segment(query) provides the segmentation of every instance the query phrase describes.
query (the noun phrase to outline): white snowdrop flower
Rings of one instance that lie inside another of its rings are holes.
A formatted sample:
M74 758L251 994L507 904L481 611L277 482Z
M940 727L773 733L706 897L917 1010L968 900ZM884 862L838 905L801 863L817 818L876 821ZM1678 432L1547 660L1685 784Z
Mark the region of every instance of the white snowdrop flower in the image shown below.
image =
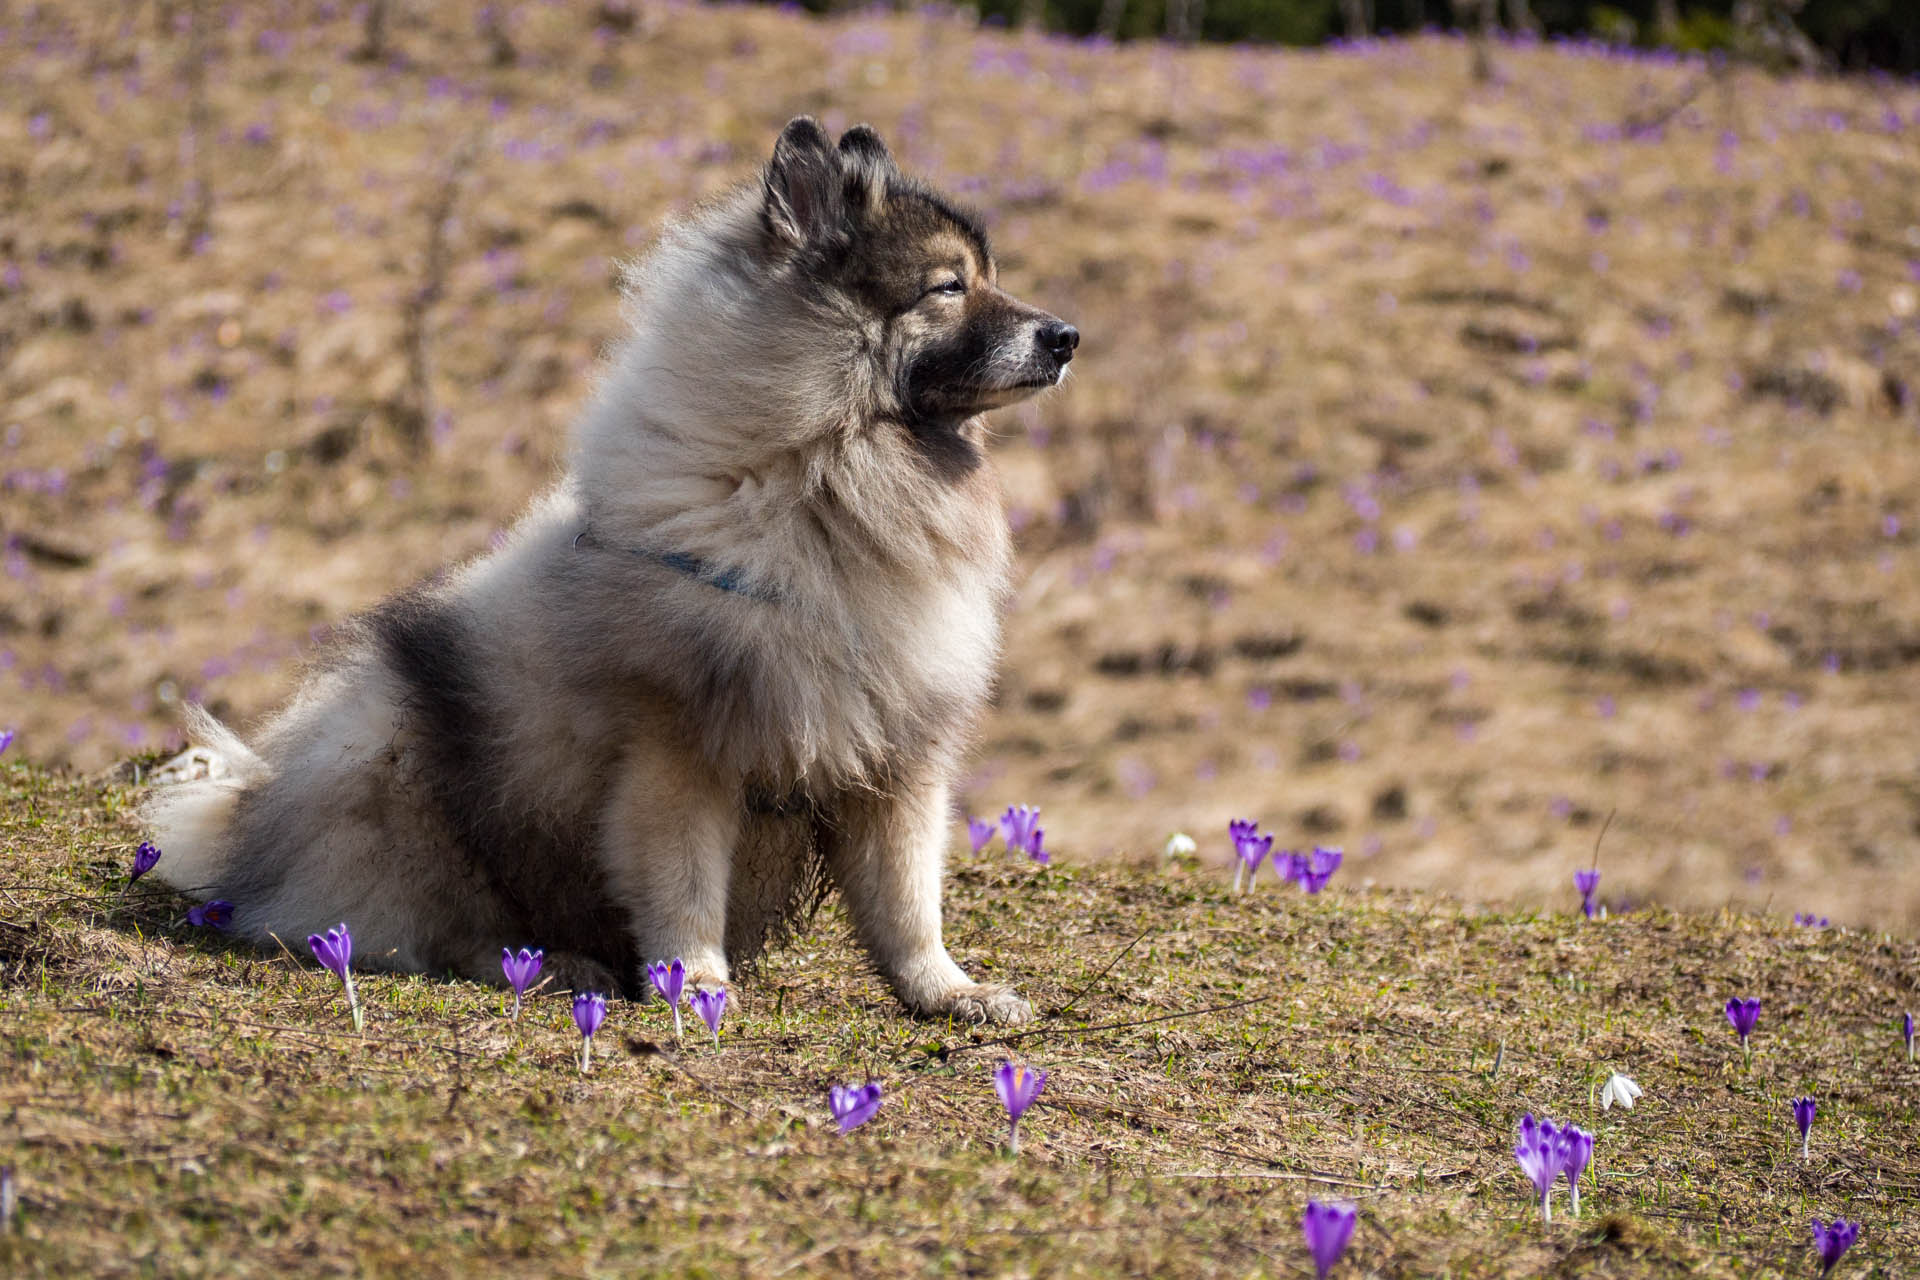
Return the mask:
M1167 840L1164 849L1164 855L1169 858L1195 855L1198 846L1192 837L1182 832L1175 832Z
M1609 1110L1616 1101L1625 1109L1632 1109L1635 1100L1643 1094L1642 1088L1628 1076L1616 1072L1612 1074L1601 1090L1600 1097L1603 1110Z

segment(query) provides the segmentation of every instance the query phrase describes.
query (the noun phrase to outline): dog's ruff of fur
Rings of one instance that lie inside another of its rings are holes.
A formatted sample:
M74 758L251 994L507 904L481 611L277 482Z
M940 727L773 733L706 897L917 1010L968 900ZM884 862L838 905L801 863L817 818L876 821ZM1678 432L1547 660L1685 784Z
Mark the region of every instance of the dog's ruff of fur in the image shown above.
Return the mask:
M816 278L832 235L961 243L936 228L956 212L898 173L870 131L855 130L834 150L808 121L786 130L767 173L674 225L631 280L628 337L578 426L564 477L521 518L499 549L350 623L295 697L247 742L200 710L190 716L196 763L150 793L142 811L164 853L154 873L185 892L233 901L233 931L264 943L347 922L368 965L499 982L502 946L543 945L560 984L637 992L641 964L680 955L696 984L718 985L835 886L877 970L915 1013L1005 1022L1025 1020L1029 1007L1008 988L973 983L943 949L940 895L952 776L993 680L1010 563L1008 535L977 412L952 422L912 415L901 390L959 329L939 298L883 325ZM1059 322L998 292L979 232L965 323L998 325L1008 346ZM740 589L722 589L680 560L723 570ZM1029 393L986 388L975 397L988 407Z

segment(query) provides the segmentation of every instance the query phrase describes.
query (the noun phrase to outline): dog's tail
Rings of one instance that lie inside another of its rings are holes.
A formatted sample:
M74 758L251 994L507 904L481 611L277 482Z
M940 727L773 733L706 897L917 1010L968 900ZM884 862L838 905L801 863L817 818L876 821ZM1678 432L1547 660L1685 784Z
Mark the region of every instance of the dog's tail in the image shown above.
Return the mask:
M156 769L150 778L154 788L140 806L140 816L162 854L153 875L187 894L207 895L221 882L227 844L226 834L236 805L244 793L270 779L270 766L232 731L200 706L192 705L185 712L190 742L196 744Z

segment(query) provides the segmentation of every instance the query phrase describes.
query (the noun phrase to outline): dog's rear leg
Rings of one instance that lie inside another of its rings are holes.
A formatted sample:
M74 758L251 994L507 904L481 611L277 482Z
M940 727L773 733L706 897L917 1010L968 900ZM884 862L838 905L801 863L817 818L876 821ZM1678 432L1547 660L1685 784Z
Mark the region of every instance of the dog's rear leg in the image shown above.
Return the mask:
M910 1011L930 1017L951 1016L974 1022L1021 1023L1032 1017L1029 1005L1011 987L973 982L948 955L942 939L941 884L949 792L944 780L911 786L890 797L851 793L834 807L835 828L827 833L829 871L843 898L857 932L879 972Z
M742 805L739 787L727 787L704 760L674 746L665 729L634 744L622 764L598 833L596 851L613 895L626 916L635 950L642 964L681 958L686 966L688 986L723 986L730 976L724 951L729 874L733 849L740 833Z

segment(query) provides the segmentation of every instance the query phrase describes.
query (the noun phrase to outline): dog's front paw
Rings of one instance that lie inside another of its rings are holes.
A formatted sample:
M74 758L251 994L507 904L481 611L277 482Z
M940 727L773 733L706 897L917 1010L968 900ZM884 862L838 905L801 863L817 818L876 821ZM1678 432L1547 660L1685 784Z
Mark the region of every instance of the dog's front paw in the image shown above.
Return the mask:
M726 991L730 989L729 979L724 970L717 973L709 969L688 970L685 980L684 989L689 993L705 989L709 990Z
M997 984L969 983L951 988L938 997L920 1002L916 1010L924 1016L936 1018L951 1018L975 1024L1015 1025L1030 1021L1033 1015L1029 1003L1011 987Z

